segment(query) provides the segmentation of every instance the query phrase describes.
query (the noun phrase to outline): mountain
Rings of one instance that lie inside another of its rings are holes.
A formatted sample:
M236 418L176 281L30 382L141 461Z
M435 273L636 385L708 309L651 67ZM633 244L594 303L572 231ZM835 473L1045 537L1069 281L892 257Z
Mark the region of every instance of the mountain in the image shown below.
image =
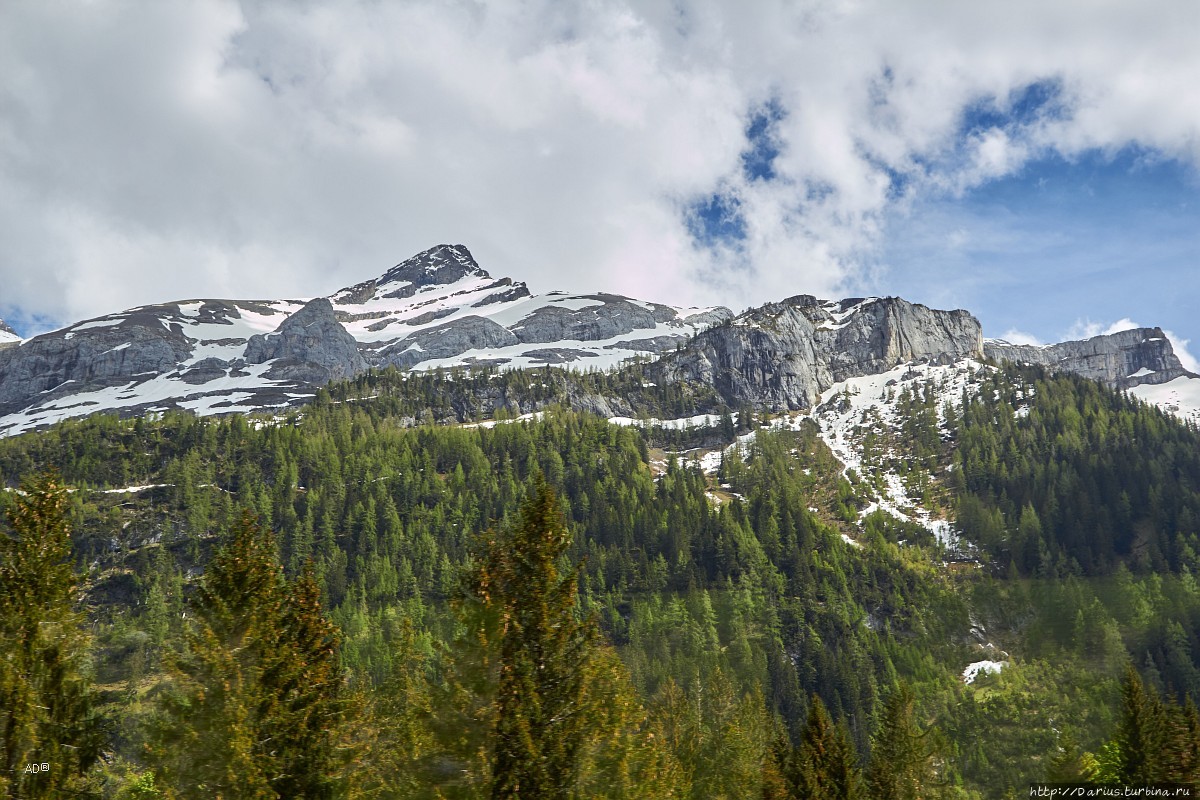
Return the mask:
M903 739L928 742L905 769L961 798L1000 800L1068 772L1116 784L1137 752L1124 752L1135 670L1145 677L1146 719L1180 719L1200 687L1200 432L1129 396L1145 397L1181 416L1200 405L1200 379L1185 370L1158 328L1034 348L987 339L968 311L933 309L895 297L827 301L803 294L734 315L723 309L680 309L609 295L531 295L523 284L491 278L460 246L439 246L367 281L312 300L171 302L101 317L0 350L0 388L9 432L44 426L28 435L0 437L0 505L16 522L0 541L44 547L17 488L23 477L51 471L70 487L71 556L0 574L20 587L56 563L78 567L78 589L61 600L88 616L78 655L96 689L106 756L93 770L121 797L159 786L183 796L200 782L190 769L161 768L162 754L191 769L222 768L227 741L269 742L272 758L300 746L265 726L245 737L241 701L294 700L305 660L267 671L241 641L215 636L209 596L244 620L261 612L286 635L262 640L288 656L302 631L359 697L318 726L361 754L325 777L408 795L484 793L493 738L494 683L480 674L495 642L469 592L522 594L506 579L525 509L546 508L563 561L578 565L566 586L612 652L591 671L588 711L572 741L589 755L580 796L762 797L777 789L816 728L816 696L836 721L849 763L897 773L887 719L910 718ZM1200 746L1200 727L1180 723L1154 757L1153 780L1177 775ZM287 574L291 583L212 578L241 563L223 543L253 534L259 541L251 575ZM213 704L178 704L180 654L191 653L220 671L192 686ZM168 712L185 741L216 740L210 750L145 748ZM104 409L186 408L199 413L47 423ZM303 412L273 422L220 413L303 404ZM571 366L585 369L437 370L460 364ZM246 693L230 700L208 687L228 684ZM17 628L0 626L0 645L12 648ZM45 628L41 614L21 617L30 632ZM525 502L551 486L547 504Z
M21 338L4 320L0 319L0 348L11 346L20 342Z
M810 408L821 393L840 380L883 372L905 363L917 361L951 362L983 356L981 326L967 311L938 311L897 298L859 298L830 303L808 295L802 295L754 309L698 335L679 351L663 357L650 372L663 381L688 381L713 385L730 406L746 405L777 411Z
M1184 368L1161 328L1138 328L1076 341L1040 346L1016 345L997 339L989 339L984 344L984 353L989 358L1043 366L1052 371L1070 372L1101 381L1115 388L1129 389L1136 386L1163 384L1182 377L1195 377Z
M418 254L376 277L318 298L250 301L197 299L144 306L84 321L25 341L6 329L0 330L0 435L9 435L106 410L129 416L182 408L201 415L280 410L309 402L320 386L374 369L426 370L458 366L514 368L553 365L579 370L608 369L633 359L653 360L651 379L711 388L729 406L780 410L809 409L830 386L851 378L878 374L907 363L950 363L987 358L1042 366L1094 378L1114 388L1128 389L1185 417L1198 418L1200 380L1183 368L1160 328L1147 328L1037 348L983 338L980 323L965 310L941 311L893 297L827 301L803 294L734 315L727 308L682 308L604 293L531 295L524 283L490 276L462 245L443 244ZM581 399L581 409L628 409L622 397Z
M458 365L611 367L627 359L651 356L672 348L704 328L732 316L725 308L680 308L607 294L577 295L556 292L534 297L523 283L491 278L462 245L440 245L406 260L379 277L312 300L189 300L144 306L87 320L0 350L0 434L11 434L102 411L115 411L126 416L177 408L205 414L275 410L307 402L327 381L354 376L370 368L430 369Z

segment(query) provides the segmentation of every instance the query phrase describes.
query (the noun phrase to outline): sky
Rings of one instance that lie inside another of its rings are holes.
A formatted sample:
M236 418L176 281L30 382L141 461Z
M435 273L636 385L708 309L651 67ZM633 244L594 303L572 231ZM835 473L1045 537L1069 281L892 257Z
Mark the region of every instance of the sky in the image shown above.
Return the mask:
M1191 0L1012 0L998 4L944 0L757 0L438 2L66 1L10 0L0 6L0 313L23 336L133 305L185 298L295 298L331 294L438 243L464 243L490 274L526 281L532 290L611 291L665 303L742 308L804 292L830 298L883 294L975 313L989 336L1044 343L1136 325L1158 325L1200 352L1200 122L1200 4Z

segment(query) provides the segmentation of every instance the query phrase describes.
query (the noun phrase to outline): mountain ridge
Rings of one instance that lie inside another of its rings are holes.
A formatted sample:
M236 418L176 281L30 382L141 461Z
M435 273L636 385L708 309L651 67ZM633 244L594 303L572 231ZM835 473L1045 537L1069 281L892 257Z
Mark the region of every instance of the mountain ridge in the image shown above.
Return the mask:
M834 383L916 362L939 363L988 358L1034 364L1096 378L1115 388L1166 387L1147 398L1186 416L1200 394L1160 328L1145 328L1039 348L983 339L981 325L967 310L936 310L896 297L823 300L804 293L735 314L725 307L691 308L648 302L610 293L533 295L523 282L491 276L461 244L441 244L408 258L378 276L317 298L269 300L195 299L143 306L90 319L24 341L15 335L0 351L0 435L9 435L105 410L128 416L179 408L202 414L282 410L308 402L320 386L374 369L423 370L454 367L609 369L634 359L650 360L653 379L710 385L730 408L745 405L776 411L808 408Z

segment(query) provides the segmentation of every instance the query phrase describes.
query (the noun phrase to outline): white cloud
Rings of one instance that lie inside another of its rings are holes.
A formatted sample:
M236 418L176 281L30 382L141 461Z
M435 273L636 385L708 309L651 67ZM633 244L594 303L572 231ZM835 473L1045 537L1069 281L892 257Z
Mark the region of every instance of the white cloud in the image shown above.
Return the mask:
M1103 334L1111 334L1144 327L1138 323L1133 321L1127 317L1125 317L1111 324L1103 330Z
M1190 372L1200 374L1200 361L1189 352L1188 347L1190 340L1182 338L1170 330L1164 330L1164 334L1171 343L1174 353L1179 359L1183 367Z
M186 296L319 294L379 273L403 257L442 241L466 243L491 272L528 280L535 290L605 288L657 299L745 304L807 291L828 296L868 281L877 263L885 216L920 197L955 194L1020 170L1031 157L1141 144L1160 156L1200 163L1199 4L1161 0L1134 5L1022 0L1005 4L759 2L735 7L713 0L663 4L602 0L592 3L353 2L293 4L194 0L180 3L4 4L0 8L0 269L5 305L69 320L143 302ZM772 97L782 109L774 181L750 180L740 171L748 115ZM739 200L746 239L707 248L689 234L687 208L718 190ZM1004 112L1023 87L1044 80L1062 88L1056 110L961 133L964 109L982 104Z
M1008 329L1000 338L1012 344L1021 345L1041 346L1045 344L1032 334L1015 329Z
M1077 319L1064 335L1062 340L1078 340L1090 338L1101 335L1107 335L1143 327L1143 326L1127 317L1111 323L1098 322L1085 318Z
M1089 319L1077 319L1062 337L1061 341L1066 341L1087 339L1100 335L1104 332L1106 326L1102 323L1094 322Z

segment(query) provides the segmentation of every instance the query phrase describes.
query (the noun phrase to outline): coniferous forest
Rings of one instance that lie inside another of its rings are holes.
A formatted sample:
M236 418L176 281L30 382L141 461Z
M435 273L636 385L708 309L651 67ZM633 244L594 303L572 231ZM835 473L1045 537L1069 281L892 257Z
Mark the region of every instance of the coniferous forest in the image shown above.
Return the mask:
M0 441L6 533L0 544L0 792L12 798L994 798L1026 796L1032 782L1200 783L1200 432L1096 382L1012 367L993 371L958 405L942 407L933 389L901 396L903 465L928 504L955 519L964 544L952 550L919 525L866 509L863 474L843 471L811 422L778 430L748 409L720 409L720 424L703 430L624 426L569 409L568 395L582 385L634 396L647 417L671 418L711 410L714 398L644 383L635 367L620 373L373 374L322 391L311 405L275 419L99 416ZM535 418L477 420L479 393L537 403ZM741 435L714 475L702 472L689 450L722 447ZM968 663L1003 664L963 680Z

